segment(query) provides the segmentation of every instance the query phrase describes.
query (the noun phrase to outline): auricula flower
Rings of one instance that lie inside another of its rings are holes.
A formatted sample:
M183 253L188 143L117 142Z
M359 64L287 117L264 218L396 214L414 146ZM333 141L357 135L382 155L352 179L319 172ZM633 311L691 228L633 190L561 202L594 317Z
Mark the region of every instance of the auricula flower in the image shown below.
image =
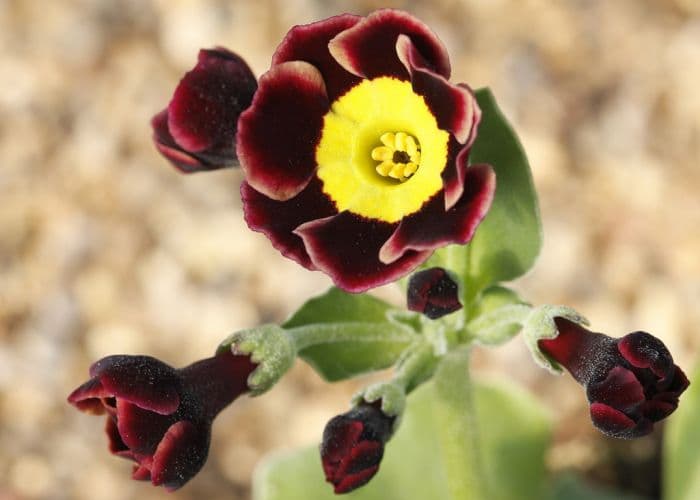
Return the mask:
M538 346L543 352L567 369L577 381L585 387L590 406L590 412L593 423L603 434L620 438L635 438L651 433L654 423L666 418L677 408L679 397L690 384L682 370L675 364L669 351L660 340L646 332L634 332L617 339L600 333L591 332L571 321L558 317L554 319L559 334L554 338L538 340Z
M178 489L200 471L207 459L210 441L212 421L218 413L248 389L247 378L256 367L248 355L235 355L229 350L199 361L181 369L175 369L157 359L147 356L115 355L104 358L93 364L90 369L91 379L79 387L68 397L68 401L82 411L98 415L107 414L106 431L109 441L109 449L113 454L135 461L132 478L138 480L150 480L154 486L163 486L169 490Z
M247 225L265 234L282 254L310 269L324 271L343 289L356 293L398 279L427 259L436 248L452 243L467 244L491 204L496 180L490 165L469 165L469 154L480 120L480 109L468 85L449 83L450 63L444 45L425 24L405 12L381 9L365 17L346 14L291 29L274 54L271 68L262 76L250 107L242 114L238 123L237 154L246 177L241 189Z

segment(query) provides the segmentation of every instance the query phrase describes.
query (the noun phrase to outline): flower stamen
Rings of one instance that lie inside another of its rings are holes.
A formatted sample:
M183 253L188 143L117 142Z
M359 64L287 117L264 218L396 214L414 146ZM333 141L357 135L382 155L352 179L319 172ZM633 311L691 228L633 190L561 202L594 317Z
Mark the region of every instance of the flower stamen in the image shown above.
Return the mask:
M420 163L420 147L416 139L412 136L403 132L391 133L393 132L387 132L381 135L380 140L383 145L375 147L371 152L371 156L373 160L380 162L375 169L378 174L383 177L389 177L404 182L416 172Z

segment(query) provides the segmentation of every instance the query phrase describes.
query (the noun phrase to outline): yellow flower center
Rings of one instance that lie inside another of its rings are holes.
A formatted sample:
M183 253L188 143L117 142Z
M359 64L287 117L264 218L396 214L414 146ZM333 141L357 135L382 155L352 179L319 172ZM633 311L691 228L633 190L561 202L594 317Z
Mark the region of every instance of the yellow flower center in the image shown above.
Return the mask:
M379 137L383 145L376 147L371 151L371 158L380 162L375 169L377 173L384 177L389 177L404 182L415 173L420 163L420 147L414 137L403 132L394 133L388 132Z
M413 92L410 82L387 77L381 77L371 80L364 80L332 103L330 111L325 115L321 139L316 149L317 175L323 184L323 190L335 203L339 211L347 210L361 216L388 222L396 222L420 209L423 204L442 188L441 174L446 165L449 134L439 128L423 97Z

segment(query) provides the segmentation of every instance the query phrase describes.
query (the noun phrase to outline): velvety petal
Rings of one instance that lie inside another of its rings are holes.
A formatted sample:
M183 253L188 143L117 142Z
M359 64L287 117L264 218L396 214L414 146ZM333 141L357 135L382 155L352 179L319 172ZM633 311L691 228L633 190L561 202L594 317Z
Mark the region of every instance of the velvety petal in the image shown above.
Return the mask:
M443 268L435 267L414 273L409 280L407 295L407 309L420 312L433 320L460 309L462 305L459 300L457 284Z
M455 138L451 136L448 143L447 163L441 175L443 186L445 206L446 211L452 208L460 199L464 192L465 184L465 178L469 165L469 160L470 148L466 146L461 145Z
M371 79L381 76L390 76L405 80L408 79L408 73L397 55L396 48L397 38L402 34L407 35L414 44L426 67L448 79L450 75L450 64L446 49L437 36L421 21L405 12L389 9L376 10L351 28L344 31L330 41L329 49L334 58L347 70L355 75Z
M606 378L598 382L587 387L587 393L590 401L602 403L622 411L627 411L644 402L645 398L643 387L635 376L634 373L620 366L616 366L611 369Z
M677 366L675 366L672 372L671 381L665 389L666 392L671 395L676 397L676 398L686 390L690 383L687 377L683 371Z
M223 159L218 163L210 164L206 163L196 155L185 151L179 146L175 142L168 129L168 112L166 108L151 119L151 125L153 129L153 137L154 143L159 152L174 166L183 173L190 173L221 168L227 165L231 160Z
M240 117L237 141L237 152L248 183L258 191L275 200L288 200L302 191L313 176L316 168L315 149L321 136L323 117L330 107L322 77L316 68L306 62L294 61L273 66L260 80L260 86L250 107Z
M109 417L106 420L105 431L108 437L108 448L111 453L125 458L134 459L133 454L129 449L120 436L115 418Z
M287 34L277 49L272 59L273 66L284 62L298 60L310 63L319 70L325 82L329 100L332 102L358 83L361 79L345 70L331 55L328 48L329 42L339 33L353 26L362 18L358 16L349 14L343 14L320 21L305 25L294 26Z
M168 107L168 129L175 142L183 149L194 153L212 149L230 152L231 157L235 157L235 136L239 114L250 105L257 86L256 80L246 62L237 55L223 48L211 50L200 50L197 65L182 78Z
M149 356L112 355L102 359L92 365L90 369L91 376L98 377L105 390L111 395L135 404L142 408L163 414L173 413L178 407L180 400L178 393L179 387L179 380L173 368L157 359Z
M406 274L428 258L432 250L424 251L409 250L389 264L382 263L379 259L379 250L397 225L375 220L369 220L348 212L343 212L337 215L309 222L298 227L294 232L302 238L306 249L314 266L330 276L339 287L351 292L360 292L395 280Z
M173 417L158 414L141 408L120 398L117 402L117 429L124 444L135 454L148 455L153 454L166 431L174 421Z
M132 479L140 481L151 481L151 473L149 468L141 465L135 465L133 469L132 475Z
M299 226L309 221L330 216L337 213L334 203L322 192L320 179L314 178L300 194L286 201L276 201L256 191L246 181L241 184L241 195L243 202L244 217L248 225L252 230L264 233L270 240L273 246L285 256L312 270L315 268L307 252L301 237L293 232Z
M68 396L67 400L81 411L96 415L104 414L105 409L101 399L111 395L103 386L98 378L92 378L75 390Z
M324 430L323 439L321 447L321 454L324 470L327 476L334 474L342 460L359 440L363 430L363 426L362 422L349 419L343 415L338 415L329 421Z
M660 378L664 378L674 366L672 356L664 344L660 340L648 333L639 331L631 333L625 336L618 341L618 348L623 357L631 364L638 368L649 368L656 375Z
M382 443L374 441L363 441L354 446L347 457L343 460L335 475L334 481L329 481L334 484L334 493L339 494L346 493L354 490L366 484L378 471L380 462L383 457L384 447Z
M426 67L426 62L408 36L402 34L398 38L396 46L398 56L402 63L410 74L412 87L415 92L424 97L426 103L437 120L438 127L453 134L459 143L466 144L469 139L473 137L474 121L480 113L475 97L469 89L462 86L452 84L444 77L432 71Z
M411 251L431 251L439 247L452 243L464 244L469 241L490 207L495 189L495 174L489 165L474 165L467 168L464 182L465 190L460 201L445 212L445 201L442 191L430 199L418 212L403 219L395 231L381 248L378 258L384 263L392 263Z
M600 403L593 403L590 408L590 413L593 423L600 431L609 436L628 439L642 436L650 433L653 427L652 423L645 419L639 422L636 422L628 417L622 412L604 404Z
M153 462L151 470L152 483L157 486L162 485L168 490L172 491L179 488L196 475L206 462L210 443L210 425L196 425L188 421L178 421L168 429L153 456Z
M654 400L650 400L645 403L642 412L643 416L653 422L659 421L667 417L677 409L677 401L675 404L666 401Z

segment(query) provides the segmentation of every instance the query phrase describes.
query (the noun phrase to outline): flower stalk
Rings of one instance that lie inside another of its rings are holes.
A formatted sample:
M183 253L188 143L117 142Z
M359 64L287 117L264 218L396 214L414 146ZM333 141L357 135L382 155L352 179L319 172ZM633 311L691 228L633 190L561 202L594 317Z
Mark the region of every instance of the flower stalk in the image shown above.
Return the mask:
M475 406L474 389L470 374L470 348L462 347L451 352L442 359L434 375L436 398L435 417L438 421L438 439L440 444L442 465L447 479L447 488L449 492L449 500L477 500L488 498L486 481L481 456L477 411Z

